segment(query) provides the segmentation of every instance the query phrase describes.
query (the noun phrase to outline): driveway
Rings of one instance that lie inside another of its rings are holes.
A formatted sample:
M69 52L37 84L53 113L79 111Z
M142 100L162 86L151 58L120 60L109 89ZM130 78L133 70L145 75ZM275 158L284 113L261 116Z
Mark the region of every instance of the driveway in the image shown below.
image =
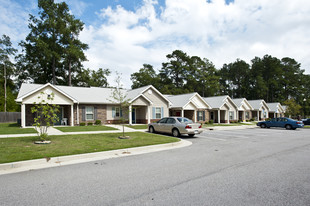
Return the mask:
M97 161L61 167L45 169L0 176L0 205L137 205L293 205L310 205L310 130L304 129L293 131L281 129L257 129L250 129L223 131L217 130L204 132L196 138L183 138L193 142L191 146L178 149L113 159Z

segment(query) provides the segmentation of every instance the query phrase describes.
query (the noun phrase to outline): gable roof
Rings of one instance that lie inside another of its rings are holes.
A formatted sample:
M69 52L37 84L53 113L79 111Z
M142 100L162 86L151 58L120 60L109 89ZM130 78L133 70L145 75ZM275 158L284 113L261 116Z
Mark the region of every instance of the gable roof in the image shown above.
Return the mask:
M274 102L276 103L267 103L267 104L269 108L269 112L284 112L284 110L280 103L278 102Z
M253 108L249 103L246 98L239 98L235 99L232 99L232 100L237 106L239 110L244 104L247 104L250 108L250 110L253 110Z
M24 98L48 86L50 86L64 95L73 100L73 102L77 103L104 104L113 104L113 99L112 95L114 90L113 88L89 87L77 87L69 86L51 85L50 83L44 84L31 84L23 83L18 94L16 101L18 102L22 102ZM164 98L169 104L171 102L167 99L157 90L151 85L131 90L121 89L121 92L127 93L127 98L132 102L141 96L145 99L152 104L151 100L144 96L143 92L150 88L151 88Z
M228 100L230 100L235 107L238 108L237 106L228 95L224 95L222 96L206 97L203 99L212 107L210 108L218 109L222 107L227 101Z
M210 105L196 92L193 93L191 93L176 95L164 95L165 97L169 99L172 104L171 107L174 108L183 108L189 104L189 103L193 103L197 108L199 106L195 104L196 103L191 100L196 96L204 103L210 108Z
M256 110L260 110L263 104L267 107L268 111L269 109L269 108L267 104L263 99L258 99L260 100L248 100L248 101L255 111Z

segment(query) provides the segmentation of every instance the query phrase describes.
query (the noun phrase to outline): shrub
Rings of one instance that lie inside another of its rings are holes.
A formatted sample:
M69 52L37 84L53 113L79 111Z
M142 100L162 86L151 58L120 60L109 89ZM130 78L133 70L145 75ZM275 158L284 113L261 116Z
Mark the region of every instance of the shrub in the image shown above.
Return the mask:
M238 122L239 123L243 121L239 119Z
M78 124L81 126L85 126L86 125L83 121L83 123Z
M206 121L205 122L204 124L208 124L210 122Z
M94 124L92 122L88 122L87 124L88 126L92 126Z
M213 120L209 120L209 124L213 124L215 122Z
M100 125L101 124L101 120L96 120L95 123L95 125Z
M254 121L254 118L251 118L250 121Z

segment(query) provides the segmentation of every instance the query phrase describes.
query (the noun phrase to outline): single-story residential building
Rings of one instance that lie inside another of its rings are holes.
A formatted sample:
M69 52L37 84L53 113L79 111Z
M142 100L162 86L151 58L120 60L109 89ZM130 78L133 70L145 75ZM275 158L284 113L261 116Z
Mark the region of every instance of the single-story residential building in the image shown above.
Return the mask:
M249 103L246 98L238 98L236 99L232 99L235 104L237 105L238 115L238 120L244 121L249 120L252 118L252 114L251 111L254 110L252 106Z
M169 115L171 116L175 116L186 117L190 119L195 122L202 122L209 121L209 113L208 109L211 109L210 105L197 93L193 93L176 95L164 95L171 103L170 107L170 111Z
M228 95L223 96L208 97L203 99L211 106L209 119L214 121L216 123L230 123L230 121L237 121L238 117L238 110L237 106Z
M252 107L253 108L252 113L252 118L256 119L258 121L263 120L269 117L268 115L269 111L269 108L266 102L262 99L258 100L248 100L249 103Z
M274 102L276 103L267 103L267 105L269 108L269 118L271 118L284 117L285 111L281 104L278 102Z
M122 116L128 119L130 124L139 123L149 123L169 115L169 107L171 103L168 99L161 94L157 89L150 85L136 89L128 90L121 90L126 94L130 104L129 108L129 112L126 117L126 112L122 112L120 108L112 96L114 89L110 88L88 87L78 87L53 85L49 83L45 84L32 84L22 83L16 102L21 104L21 127L33 126L35 114L31 112L34 102L38 102L38 96L47 101L48 96L54 94L54 99L52 103L60 106L60 111L58 115L59 121L55 125L65 124L73 126L78 125L82 122L93 122L100 119L102 123L114 123L119 121Z

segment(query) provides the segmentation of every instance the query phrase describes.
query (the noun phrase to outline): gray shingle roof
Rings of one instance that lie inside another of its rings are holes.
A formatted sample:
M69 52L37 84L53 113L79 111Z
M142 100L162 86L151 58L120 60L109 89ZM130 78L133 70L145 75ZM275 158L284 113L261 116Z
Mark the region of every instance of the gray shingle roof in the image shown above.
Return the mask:
M261 108L262 104L264 101L263 99L258 99L260 100L248 100L249 104L253 107L254 110L257 110Z
M275 112L279 109L277 108L281 106L282 105L278 102L274 102L276 103L267 103L268 108L269 106L269 111L271 112Z
M113 103L113 99L112 95L113 91L113 88L88 87L78 87L66 86L52 85L56 88L68 96L71 97L80 103L92 103L109 104ZM43 84L31 84L23 83L21 86L17 99L18 99L30 93L35 90L40 88L44 86ZM132 100L138 96L142 94L143 91L149 87L151 86L149 85L150 86L140 87L142 88L127 90L123 89L120 91L127 93L127 97L125 98Z
M211 106L211 108L217 109L221 107L225 102L226 100L229 96L227 95L222 95L224 96L207 97L203 99Z
M168 99L169 99L172 104L172 108L181 108L185 106L186 106L186 105L194 95L198 94L196 93L187 93L189 94L173 95L163 95Z

